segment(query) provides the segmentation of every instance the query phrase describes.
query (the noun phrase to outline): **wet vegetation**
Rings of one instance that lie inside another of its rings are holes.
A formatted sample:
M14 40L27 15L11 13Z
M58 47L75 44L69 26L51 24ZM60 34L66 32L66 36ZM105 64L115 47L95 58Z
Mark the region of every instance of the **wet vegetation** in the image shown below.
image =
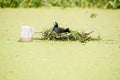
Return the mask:
M100 37L94 38L90 35L95 31L87 32L89 33L75 31L71 30L69 31L71 32L57 33L51 29L49 29L42 32L42 38L39 39L44 40L53 40L57 41L55 40L64 41L78 41L82 43L84 43L88 41L95 40L100 40L101 38Z
M20 7L29 8L34 7L38 8L37 7L47 6L48 7L53 6L64 7L62 8L71 7L76 7L74 6L81 7L88 7L103 8L111 8L115 9L120 8L120 0L0 0L0 7L3 8L9 7L14 8Z
M43 33L38 35L43 35L41 37L37 37L33 39L36 40L47 40L62 41L78 41L82 43L84 43L88 41L95 40L101 40L101 38L99 34L98 34L97 38L93 38L91 34L95 31L85 32L84 31L80 32L76 31L72 30L73 29L59 27L58 23L56 22L55 21L54 27L49 29L45 29L44 31L40 32L34 32L37 33Z

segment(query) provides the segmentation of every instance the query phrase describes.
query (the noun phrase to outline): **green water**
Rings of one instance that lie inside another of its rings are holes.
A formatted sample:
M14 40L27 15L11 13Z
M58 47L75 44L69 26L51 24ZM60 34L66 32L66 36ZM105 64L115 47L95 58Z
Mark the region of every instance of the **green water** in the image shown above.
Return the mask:
M0 80L119 80L120 78L120 24L120 10L107 10L89 9L69 8L65 9L53 8L41 8L37 9L0 9ZM93 30L95 31L92 35L96 37L99 33L101 35L102 39L101 41L94 41L88 42L85 44L83 44L77 41L73 42L69 41L68 42L64 41L43 41L35 40L32 42L26 43L22 43L18 42L19 38L20 31L20 27L23 25L29 25L34 27L36 31L41 31L44 29L49 28L53 26L54 21L57 21L62 27L66 26L78 31L82 31L83 30L87 32ZM90 17L93 12L98 15L94 18L90 18Z

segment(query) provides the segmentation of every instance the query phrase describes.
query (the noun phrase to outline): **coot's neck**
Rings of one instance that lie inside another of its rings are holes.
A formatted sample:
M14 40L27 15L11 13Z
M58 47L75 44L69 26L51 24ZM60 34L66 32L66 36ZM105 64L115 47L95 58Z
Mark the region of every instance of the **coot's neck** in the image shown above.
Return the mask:
M54 27L58 27L58 23L56 21Z

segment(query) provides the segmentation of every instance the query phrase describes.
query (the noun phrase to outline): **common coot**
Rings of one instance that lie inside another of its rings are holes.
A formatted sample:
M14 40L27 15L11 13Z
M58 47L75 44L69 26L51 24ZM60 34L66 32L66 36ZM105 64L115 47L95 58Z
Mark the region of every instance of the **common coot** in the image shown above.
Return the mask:
M55 22L53 29L54 32L59 33L70 32L69 28L64 29L59 27L57 22Z

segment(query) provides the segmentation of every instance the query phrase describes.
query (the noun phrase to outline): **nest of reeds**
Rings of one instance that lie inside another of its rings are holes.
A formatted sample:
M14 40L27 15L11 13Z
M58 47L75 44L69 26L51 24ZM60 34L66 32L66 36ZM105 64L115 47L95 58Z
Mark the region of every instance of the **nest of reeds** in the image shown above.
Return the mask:
M57 22L55 22L54 27L50 29L48 29L42 32L42 38L41 36L40 40L52 40L67 41L79 41L83 43L87 41L94 40L100 40L100 36L97 37L99 38L92 38L91 35L93 32L94 31L91 31L87 33L82 31L82 32L75 31L71 30L68 28L65 29L60 27L59 26Z
M93 31L87 33L83 32L79 32L71 30L70 31L70 32L57 33L54 31L52 30L54 29L49 29L47 30L46 30L42 32L42 36L41 40L53 40L58 41L56 40L63 41L79 41L83 43L87 41L95 40L99 40L101 38L96 38L96 39L91 37L91 33L92 35Z

